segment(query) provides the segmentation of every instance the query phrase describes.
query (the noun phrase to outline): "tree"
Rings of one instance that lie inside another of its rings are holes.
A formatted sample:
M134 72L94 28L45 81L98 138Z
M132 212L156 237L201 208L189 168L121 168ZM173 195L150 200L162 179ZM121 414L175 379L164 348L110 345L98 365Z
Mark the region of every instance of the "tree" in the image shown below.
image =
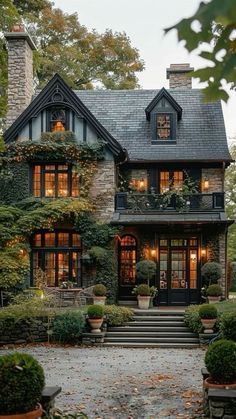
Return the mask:
M129 37L124 33L114 32L107 30L102 35L95 31L90 31L79 22L77 13L68 14L57 8L54 8L51 2L46 0L31 0L27 1L21 0L2 0L0 6L0 32L9 31L15 22L22 20L35 41L38 49L34 55L34 67L36 78L40 87L46 84L55 72L59 73L72 88L91 89L97 86L112 89L132 89L139 86L136 74L144 69L144 63L140 58L138 50L132 47ZM4 39L0 37L0 83L2 87L0 102L0 117L5 115L6 111L7 61L6 56L7 54Z
M181 20L179 23L165 30L167 32L175 28L178 32L178 39L185 42L185 46L189 52L199 48L198 56L208 61L206 67L193 72L193 76L199 78L201 82L207 82L208 86L204 90L205 100L216 100L221 99L227 102L229 96L226 90L224 81L230 84L231 89L236 89L236 38L235 34L236 24L236 5L235 0L212 0L206 3L201 2L198 9L194 15L189 18Z
M236 219L236 164L231 162L231 165L227 168L226 172L225 181L225 190L226 196L225 194L226 206L226 212L229 219ZM229 228L228 245L228 256L231 261L236 261L236 224L234 224ZM236 159L236 146L232 146L230 151L233 159Z

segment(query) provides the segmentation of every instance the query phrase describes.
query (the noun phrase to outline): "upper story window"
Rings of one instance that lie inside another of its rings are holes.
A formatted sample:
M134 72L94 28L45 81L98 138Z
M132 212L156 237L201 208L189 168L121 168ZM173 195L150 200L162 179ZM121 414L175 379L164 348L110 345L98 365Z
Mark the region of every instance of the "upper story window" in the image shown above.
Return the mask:
M156 125L156 130L157 140L167 140L171 139L171 133L172 135L171 128L171 119L172 119L170 114L157 114Z
M47 164L45 165L35 165L33 168L33 177L32 184L33 196L36 197L61 198L60 197L79 197L79 176L77 172L73 169L71 165L65 164Z
M54 107L50 109L49 114L49 125L50 129L48 129L52 132L61 132L67 130L68 130L67 113L65 108Z
M160 181L159 185L160 191L161 194L165 193L172 189L177 190L181 190L183 186L184 179L184 175L183 171L160 171Z

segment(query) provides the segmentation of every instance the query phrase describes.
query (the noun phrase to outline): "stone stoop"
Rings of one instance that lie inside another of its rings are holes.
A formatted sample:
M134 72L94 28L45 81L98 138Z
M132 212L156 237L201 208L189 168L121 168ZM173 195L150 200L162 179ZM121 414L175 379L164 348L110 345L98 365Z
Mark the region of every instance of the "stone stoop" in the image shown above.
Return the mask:
M185 326L184 319L184 311L171 309L165 310L142 310L134 309L134 318L132 322L127 322L124 326L116 327L108 327L104 340L104 346L140 347L155 347L186 348L199 347L199 340L198 335L193 333Z

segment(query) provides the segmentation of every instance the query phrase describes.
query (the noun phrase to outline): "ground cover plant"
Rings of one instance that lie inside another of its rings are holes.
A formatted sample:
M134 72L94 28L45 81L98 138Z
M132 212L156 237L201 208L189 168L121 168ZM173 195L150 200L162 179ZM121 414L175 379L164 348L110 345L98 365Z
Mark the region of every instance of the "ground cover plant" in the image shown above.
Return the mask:
M108 326L121 326L127 322L131 321L132 320L134 315L133 311L126 307L119 306L113 305L108 305L104 306L104 312Z

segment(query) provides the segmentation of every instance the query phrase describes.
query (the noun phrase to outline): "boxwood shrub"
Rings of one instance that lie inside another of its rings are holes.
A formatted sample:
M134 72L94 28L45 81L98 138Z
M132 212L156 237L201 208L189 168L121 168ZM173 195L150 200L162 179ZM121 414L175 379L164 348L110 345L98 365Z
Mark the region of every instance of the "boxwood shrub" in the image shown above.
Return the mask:
M200 306L199 311L199 315L201 319L213 319L217 318L218 313L216 308L215 305L211 304L204 304Z
M220 329L225 339L232 340L236 342L236 311L232 311L234 312L225 313L221 315L220 322Z
M236 381L236 344L235 342L222 339L210 345L206 353L205 358L205 363L213 382L220 384L230 383Z
M62 343L79 343L80 339L85 328L85 318L82 312L78 311L68 311L60 314L56 314L52 322L52 334L53 340Z
M108 326L121 326L126 322L131 321L133 318L133 311L126 307L124 307L113 305L108 305L104 306L104 313L106 317Z

